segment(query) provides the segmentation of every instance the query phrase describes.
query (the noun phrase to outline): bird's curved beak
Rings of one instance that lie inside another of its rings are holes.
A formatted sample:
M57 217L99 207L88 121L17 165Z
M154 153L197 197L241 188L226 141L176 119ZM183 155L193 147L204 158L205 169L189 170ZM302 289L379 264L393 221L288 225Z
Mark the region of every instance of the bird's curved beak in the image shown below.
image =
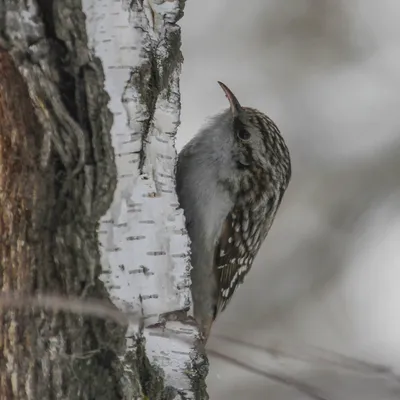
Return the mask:
M220 85L229 101L231 110L233 117L237 117L241 112L242 108L239 102L235 96L231 91L226 85L219 81L218 82L219 86Z

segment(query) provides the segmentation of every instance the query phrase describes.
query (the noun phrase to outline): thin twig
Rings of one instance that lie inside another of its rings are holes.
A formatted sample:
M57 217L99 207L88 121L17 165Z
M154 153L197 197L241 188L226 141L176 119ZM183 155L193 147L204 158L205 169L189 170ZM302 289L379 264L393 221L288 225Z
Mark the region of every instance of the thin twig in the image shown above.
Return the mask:
M325 363L329 365L334 365L344 369L363 374L367 373L394 377L397 381L399 379L389 367L377 364L373 364L368 362L351 357L335 352L329 350L321 349L315 346L314 348L319 351L328 356L335 356L339 358L338 360L328 359L319 359L315 356L311 355L299 355L290 354L282 350L266 346L248 342L243 340L220 334L214 334L213 336L226 342L260 351L276 357L281 356L295 360L319 363ZM303 347L311 347L307 345L303 345Z
M124 325L131 323L137 322L139 318L119 310L109 304L99 300L83 300L77 297L65 297L53 295L48 295L28 296L24 294L12 293L0 294L0 310L9 309L37 309L35 308L50 310L56 312L61 311L75 313L75 314L92 316L106 319L110 319L119 324Z
M326 397L320 393L316 389L309 385L303 382L298 381L290 377L282 375L278 375L275 373L264 371L246 363L229 356L220 353L212 349L208 349L207 353L223 360L231 364L253 373L271 380L293 388L315 400L330 400Z

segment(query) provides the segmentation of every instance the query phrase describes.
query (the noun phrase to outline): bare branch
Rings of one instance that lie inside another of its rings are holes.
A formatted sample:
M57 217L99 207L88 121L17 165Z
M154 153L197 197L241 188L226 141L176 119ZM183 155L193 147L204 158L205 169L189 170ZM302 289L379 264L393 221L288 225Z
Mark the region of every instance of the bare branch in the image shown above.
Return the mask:
M226 335L216 334L213 336L225 342L241 346L247 349L252 349L264 352L274 357L281 357L290 358L294 360L309 362L313 365L320 364L337 367L341 369L346 369L354 373L367 374L375 374L382 375L400 380L389 367L364 361L359 359L325 349L320 348L302 343L297 346L302 348L303 353L291 353L280 348L266 346L248 342L241 339L234 338ZM308 354L303 351L307 351L317 353L315 354Z
M303 382L298 381L294 378L262 370L244 362L237 359L220 353L212 349L208 349L207 353L212 356L217 357L231 364L253 373L271 380L293 388L304 394L308 395L311 399L320 400L330 400L316 389L309 385Z

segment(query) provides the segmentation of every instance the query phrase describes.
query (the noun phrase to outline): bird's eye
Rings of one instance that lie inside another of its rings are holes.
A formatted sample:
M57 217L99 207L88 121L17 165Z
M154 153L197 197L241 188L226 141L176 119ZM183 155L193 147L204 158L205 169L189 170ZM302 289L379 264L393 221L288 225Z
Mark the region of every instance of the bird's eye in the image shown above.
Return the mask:
M247 141L249 140L251 135L250 134L243 123L240 119L241 118L236 117L233 122L233 129L238 139L242 141Z
M237 136L240 140L245 141L249 140L250 138L250 133L242 127L237 130Z

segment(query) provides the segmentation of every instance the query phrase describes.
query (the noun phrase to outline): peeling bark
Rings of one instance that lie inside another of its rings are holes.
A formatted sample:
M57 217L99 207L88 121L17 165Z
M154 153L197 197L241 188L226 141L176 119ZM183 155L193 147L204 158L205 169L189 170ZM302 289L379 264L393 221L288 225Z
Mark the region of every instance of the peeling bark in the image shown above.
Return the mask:
M206 398L204 379L208 368L207 361L198 340L197 328L187 323L187 312L190 306L189 244L185 230L183 212L179 209L175 188L174 170L176 155L174 144L180 117L179 79L182 56L180 49L180 28L176 23L183 14L183 1L146 0L130 2L122 0L111 3L106 0L84 0L83 5L87 18L87 29L91 51L102 60L105 73L105 87L111 98L110 108L115 117L111 133L116 155L118 182L112 205L100 223L99 237L102 244L102 261L103 273L100 277L118 308L143 318L140 328L132 324L128 326L126 360L138 345L132 338L143 337L149 362L162 372L166 387L178 389L179 398ZM132 375L128 363L124 373L127 379Z
M101 60L89 50L84 15L80 0L17 0L0 0L0 279L1 295L18 292L19 298L48 294L85 299L116 300L102 275L98 234L99 220L109 210L118 183L112 138L112 129L118 116L109 104L110 97L103 86L105 77ZM102 318L28 307L11 309L0 306L0 399L41 399L132 399L207 398L204 385L205 367L196 370L197 360L187 365L192 388L191 393L170 385L161 366L148 358L146 335L129 331L134 336L127 352L126 330L131 328ZM163 91L166 102L173 93L170 86L172 74L175 84L179 73L180 51L179 30L167 40L172 52L157 67L157 58L152 58L146 70L131 77L142 88L143 102L149 106L148 120L140 128L142 155L139 170L149 172L146 146L157 106L158 95ZM131 8L144 6L141 1L130 3Z

